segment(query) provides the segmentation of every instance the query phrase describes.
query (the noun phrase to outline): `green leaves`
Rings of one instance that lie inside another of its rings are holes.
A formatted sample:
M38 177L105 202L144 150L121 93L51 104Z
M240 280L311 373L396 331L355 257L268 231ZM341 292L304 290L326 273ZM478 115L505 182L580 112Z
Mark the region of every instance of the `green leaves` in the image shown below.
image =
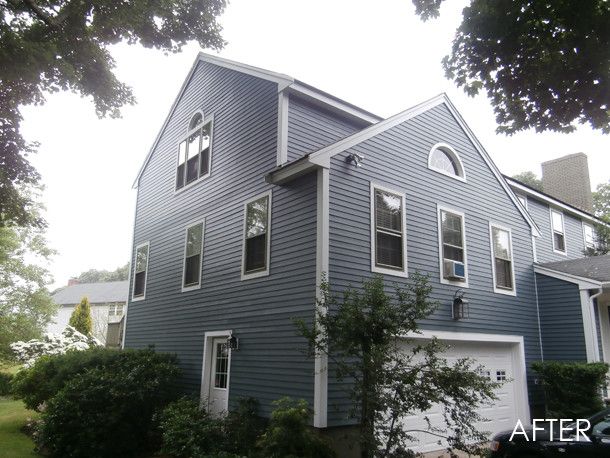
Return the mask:
M92 331L93 323L91 313L91 309L90 304L87 297L83 297L80 302L75 308L69 320L69 325L75 328L79 332L87 336L91 335Z

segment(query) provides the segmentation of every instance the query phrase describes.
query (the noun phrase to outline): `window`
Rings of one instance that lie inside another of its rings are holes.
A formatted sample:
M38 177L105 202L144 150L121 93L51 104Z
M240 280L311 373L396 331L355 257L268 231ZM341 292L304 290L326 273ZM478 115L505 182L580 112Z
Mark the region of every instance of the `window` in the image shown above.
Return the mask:
M405 207L403 194L392 190L377 186L371 184L371 224L372 232L371 236L372 256L372 271L392 275L407 276L406 261Z
M596 247L595 238L595 232L593 226L583 222L583 230L584 246L586 250L592 249L593 251Z
M467 267L465 229L464 214L460 212L439 206L438 205L439 233L439 245L441 277L441 283L450 284L457 284L463 286L468 286L467 275Z
M449 145L442 143L438 143L432 147L428 157L428 167L431 169L443 174L460 180L465 182L465 172L461 161L456 151Z
M114 304L109 304L109 310L108 315L109 317L116 316L122 316L123 314L123 309L124 305L121 303L112 303Z
M187 137L179 143L178 152L178 160L176 182L176 191L192 183L201 178L207 177L210 173L211 151L211 142L212 120L204 121L203 115L199 112L193 115L189 124L189 129Z
M184 259L183 282L183 290L198 288L200 286L203 248L204 226L204 222L198 222L187 227L186 231Z
M132 296L132 300L140 299L144 299L147 279L147 271L149 252L149 243L147 242L136 247L136 256L134 268L133 293Z
M551 209L551 218L553 241L553 250L562 254L566 254L564 225L563 213Z
M214 379L214 388L226 389L228 382L228 366L229 354L227 342L223 343L219 342L215 344L217 345L216 352L215 364Z
M491 249L492 253L492 263L494 287L495 292L507 294L514 294L515 289L514 284L514 273L512 247L512 235L509 229L490 224Z
M270 244L269 241L271 217L270 209L271 207L271 193L269 192L262 196L259 196L245 203L244 242L243 247L242 278L250 278L268 275L269 271Z
M497 370L496 373L496 381L499 382L503 382L507 381L507 377L506 372L505 370Z

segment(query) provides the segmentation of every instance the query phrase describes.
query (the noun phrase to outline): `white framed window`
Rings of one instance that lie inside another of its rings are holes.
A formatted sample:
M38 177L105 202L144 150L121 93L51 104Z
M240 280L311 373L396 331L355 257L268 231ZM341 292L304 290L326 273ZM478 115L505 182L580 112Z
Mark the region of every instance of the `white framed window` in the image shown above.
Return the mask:
M179 142L178 149L178 158L176 174L176 191L186 188L198 180L208 177L211 172L212 144L212 130L213 120L211 117L208 119L204 118L203 113L198 111L191 118L188 128L186 137Z
M371 226L371 268L373 272L404 277L408 276L407 266L406 245L405 200L404 193L371 183L370 188Z
M123 315L124 311L124 304L122 303L111 303L110 305L109 303L108 316L111 317L115 316L119 317Z
M594 227L588 223L582 222L583 236L584 246L585 250L593 250L596 248L596 244L595 237L596 239L595 231Z
M204 239L205 225L205 221L198 221L187 226L185 232L184 262L183 265L182 292L199 288L201 284L201 279Z
M553 251L565 255L567 250L566 249L565 231L564 222L564 214L551 208L550 211L552 237Z
M457 152L449 145L445 143L437 143L431 149L428 156L428 168L445 175L462 181L466 181L466 174L461 160Z
M244 203L244 225L243 234L244 234L242 258L242 280L269 275L271 219L272 197L271 190Z
M441 205L437 205L440 272L440 279L441 283L468 287L467 251L466 247L465 216L463 212L450 208Z
M493 278L494 292L503 294L516 295L512 241L512 233L510 229L490 222L490 240Z
M150 244L148 241L136 246L136 250L134 266L133 286L132 297L132 301L143 300L145 296L147 281L147 274L149 255L149 248Z

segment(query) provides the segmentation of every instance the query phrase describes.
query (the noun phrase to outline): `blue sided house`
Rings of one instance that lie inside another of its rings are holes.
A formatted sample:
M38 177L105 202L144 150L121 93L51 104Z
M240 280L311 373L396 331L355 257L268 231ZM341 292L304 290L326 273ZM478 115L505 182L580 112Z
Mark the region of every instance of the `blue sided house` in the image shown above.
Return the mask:
M512 429L517 419L527 422L543 401L529 364L544 359L592 361L610 360L610 258L583 258L583 250L594 241L595 227L600 223L592 214L552 192L543 193L503 176L444 93L385 120L291 77L209 55L199 53L138 175L130 286L124 341L125 348L141 348L153 344L158 351L177 353L184 371L183 388L200 395L208 410L218 413L232 408L240 397L258 398L264 415L270 415L272 401L284 395L306 399L314 410L313 427L331 431L352 425L345 386L334 378L331 360L304 358L304 340L296 335L293 319L313 320L316 299L325 273L335 294L380 272L388 284L403 284L416 271L429 275L439 309L421 324L421 340L436 336L450 345L446 358L474 357L492 379L506 382L498 392L498 401L481 411L488 420L481 428L490 431ZM421 436L417 451L439 449L435 438ZM468 300L468 311L454 307L455 296ZM404 421L426 425L422 415ZM433 423L440 413L426 413Z

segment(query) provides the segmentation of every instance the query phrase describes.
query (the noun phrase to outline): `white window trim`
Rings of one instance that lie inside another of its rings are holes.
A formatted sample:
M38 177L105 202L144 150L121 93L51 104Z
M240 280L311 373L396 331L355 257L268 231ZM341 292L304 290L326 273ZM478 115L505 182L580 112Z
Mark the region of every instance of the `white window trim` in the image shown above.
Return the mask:
M592 249L595 249L595 240L596 236L595 227L592 225L581 220L583 239L583 244L584 250L586 250L590 247L587 246L586 235L585 229L587 227L591 228L593 236L593 245Z
M199 126L189 130L187 125L187 132L177 143L176 149L179 151L180 144L184 141L187 140L190 135L194 133L203 126L209 123L211 126L210 133L209 162L208 173L200 176L195 180L179 189L176 189L177 185L177 168L179 164L179 153L176 157L174 172L174 196L181 193L207 178L211 177L212 166L213 148L214 126L214 116L211 115L206 118L204 117L202 122ZM189 125L191 120L195 113L189 119ZM197 111L199 112L203 115L202 111ZM199 167L200 169L200 162Z
M514 260L515 258L513 250L512 237L512 230L508 227L493 222L489 222L489 228L490 244L491 256L493 279L493 289L494 293L516 296L516 282L514 268ZM493 241L493 227L508 232L509 238L509 246L511 258L511 271L512 289L497 287L496 282L496 276L495 257Z
M212 359L213 349L211 344L214 338L223 337L229 338L233 335L233 330L225 330L221 331L209 331L204 333L204 345L202 371L202 379L200 395L200 405L206 409L209 408L208 398L210 387L210 374L212 366ZM227 403L229 398L231 366L231 356L232 352L229 348L229 354L228 365L229 371L227 377Z
M446 143L441 142L434 145L429 152L428 157L428 167L429 169L442 174L451 178L464 182L466 182L466 174L465 169L461 160L457 152L451 146ZM458 175L454 175L449 173L442 169L433 166L431 162L432 157L432 153L438 149L439 149L450 155L455 162L458 168Z
M251 198L244 202L243 209L242 247L241 277L241 281L268 276L269 276L270 266L271 236L272 208L272 190L268 191ZM264 197L268 197L268 218L267 225L266 264L266 268L263 270L247 273L245 272L246 238L247 206L251 203Z
M182 277L181 290L182 292L186 292L198 289L200 289L201 285L203 270L203 262L204 256L203 249L204 251L205 228L205 218L200 220L189 223L185 228L184 248L182 265L183 269ZM199 280L197 284L186 286L184 285L186 269L186 253L187 247L188 229L201 224L202 226L201 251L200 252Z
M463 288L468 288L469 286L468 264L467 251L467 240L465 226L465 213L454 208L437 203L437 230L439 253L439 263L440 283L448 285L459 286ZM442 223L441 211L445 211L451 213L461 216L462 225L463 245L464 261L465 281L449 280L444 278L443 259Z
M553 252L567 257L567 239L565 229L565 222L564 213L553 208L549 206L549 211L551 235ZM553 225L553 212L557 213L557 214L561 215L562 227L562 232L564 240L564 246L565 250L563 251L556 249L554 235L555 231Z
M407 253L406 222L405 202L406 198L405 193L400 191L382 186L371 182L370 185L370 226L371 248L371 272L408 278ZM376 220L375 211L375 190L387 192L401 197L402 233L403 268L401 270L378 266L376 264L376 233L375 224Z
M136 246L134 254L133 271L132 298L132 302L144 300L146 297L147 283L148 271L150 255L150 241L146 241ZM146 245L147 249L146 267L144 281L144 292L142 296L134 296L134 294L136 279L137 257L138 250Z

